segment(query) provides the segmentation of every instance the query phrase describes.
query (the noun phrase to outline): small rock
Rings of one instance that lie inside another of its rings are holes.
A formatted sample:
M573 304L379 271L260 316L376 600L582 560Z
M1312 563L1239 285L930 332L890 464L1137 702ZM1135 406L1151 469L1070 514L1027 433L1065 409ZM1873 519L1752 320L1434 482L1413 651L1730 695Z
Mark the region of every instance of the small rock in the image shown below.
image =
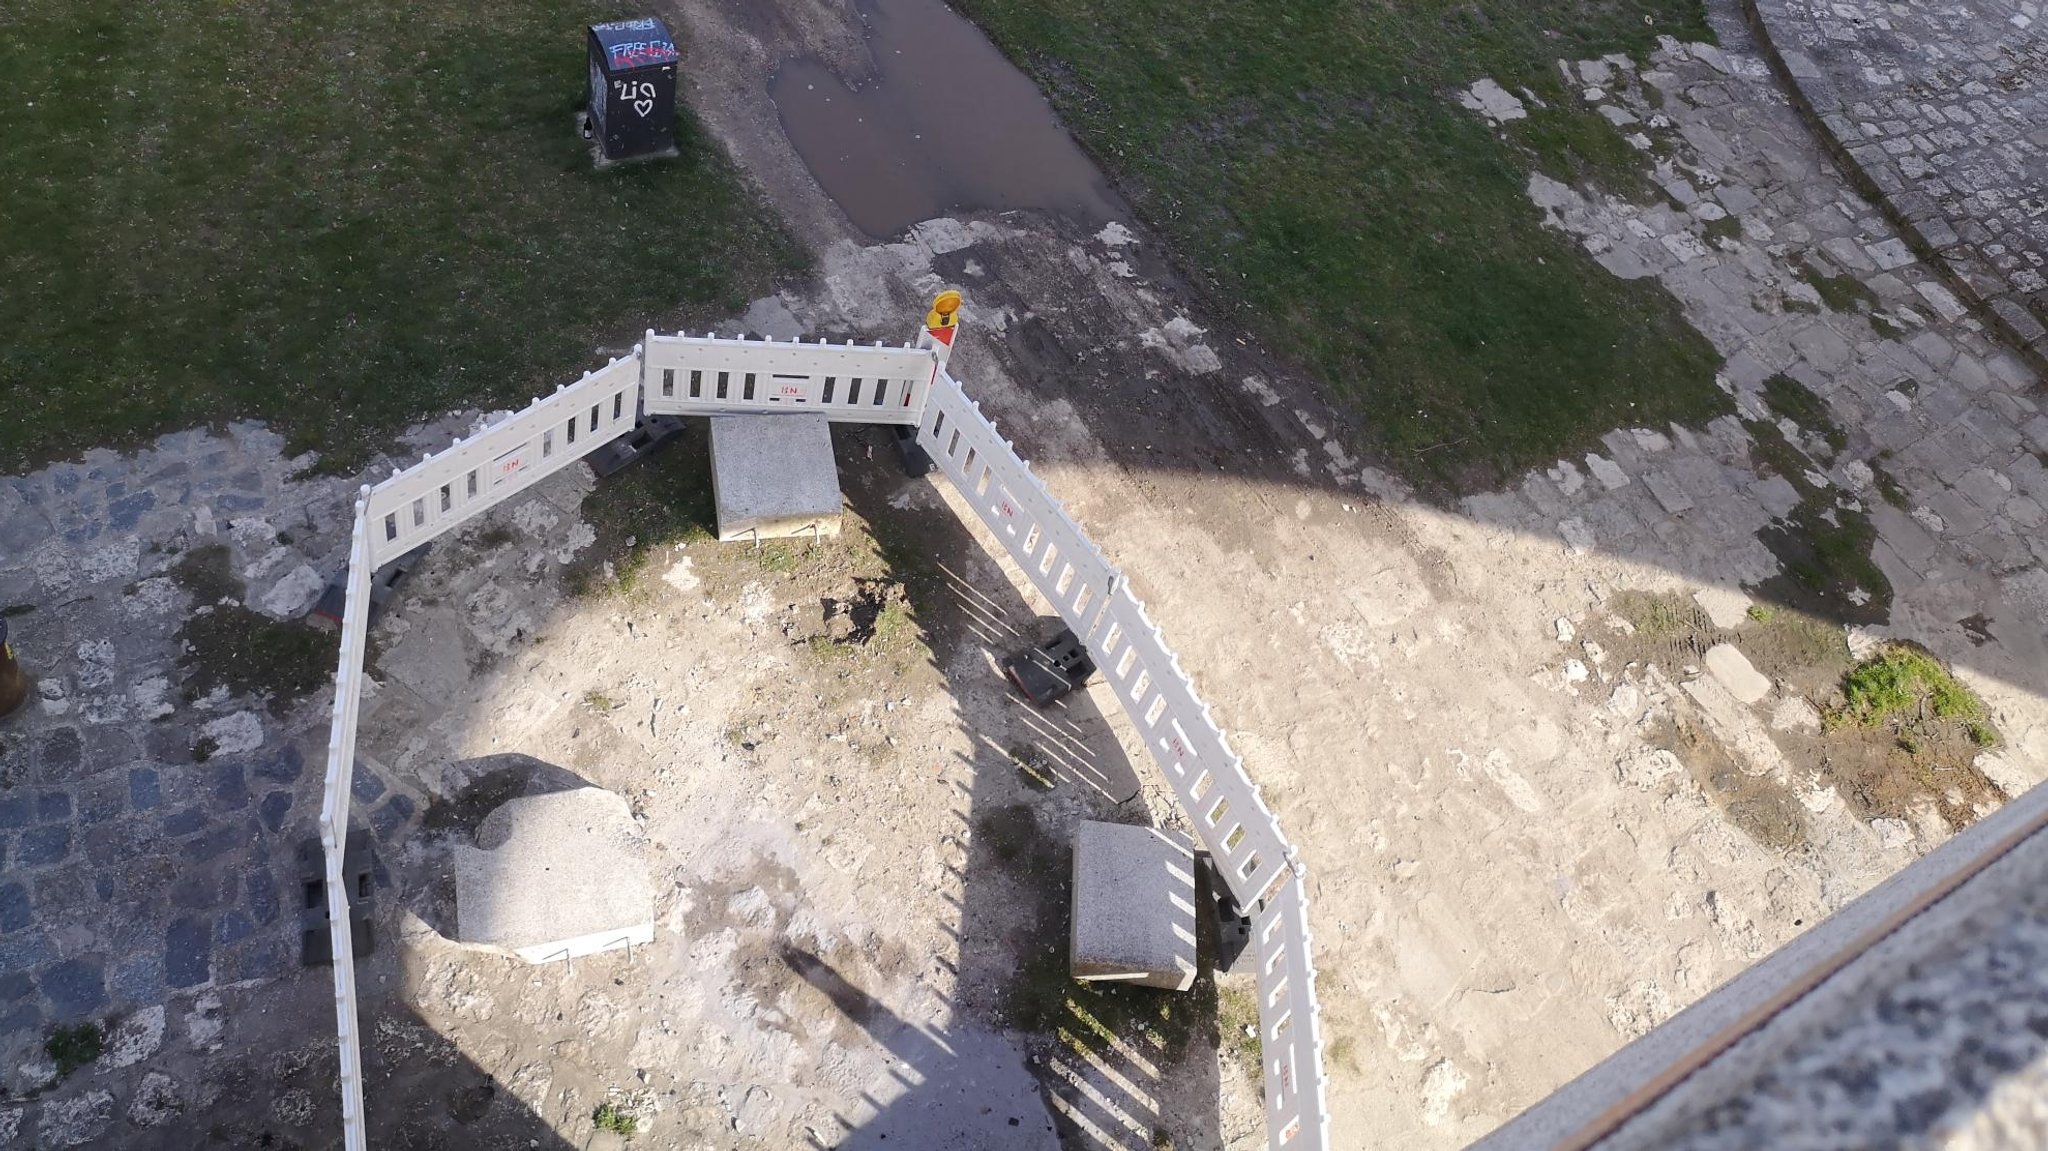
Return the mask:
M209 1052L218 1050L224 1025L222 1014L222 1002L218 995L209 992L198 997L194 1002L192 1011L184 1016L187 1032L193 1047Z
M1788 696L1779 703L1773 712L1770 723L1773 730L1817 734L1821 728L1821 716L1813 704L1800 696Z
M1616 462L1597 454L1589 454L1585 457L1589 472L1608 490L1615 490L1628 484L1630 478Z
M1741 702L1752 704L1759 702L1769 694L1772 685L1769 678L1758 672L1748 659L1733 644L1716 644L1704 654L1703 661L1708 672Z
M222 757L241 754L260 748L265 740L261 718L254 711L241 711L210 721L202 727L200 735L214 741L213 755Z
M1882 847L1889 849L1898 849L1910 846L1914 840L1914 835L1910 825L1900 819L1880 818L1871 821L1871 828L1876 833Z
M146 1127L158 1126L170 1121L183 1112L185 1104L177 1091L175 1083L168 1075L153 1071L144 1075L135 1093L128 1112L129 1120L139 1126Z
M1692 597L1694 601L1707 615L1716 628L1726 630L1738 627L1748 619L1747 614L1753 603L1750 597L1738 590L1720 587L1708 587L1694 592Z
M322 593L326 581L309 565L301 563L285 575L267 592L262 596L258 606L266 613L282 619L292 619L301 616L312 607Z
M131 1066L155 1054L161 1046L165 1029L165 1007L158 1004L134 1012L115 1026L109 1034L101 1061L102 1069L116 1069Z
M45 1146L61 1148L83 1146L96 1140L114 1116L114 1097L109 1091L95 1089L74 1098L45 1104L40 1126L40 1137Z
M1526 107L1520 99L1507 91L1491 78L1483 78L1472 85L1460 98L1460 103L1468 109L1480 113L1496 123L1527 118Z
M1575 629L1568 619L1559 616L1554 622L1554 631L1558 641L1569 643L1575 636Z
M311 1092L304 1088L294 1088L283 1093L274 1100L271 1106L271 1115L278 1122L286 1126L299 1127L307 1126L314 1119L315 1107Z

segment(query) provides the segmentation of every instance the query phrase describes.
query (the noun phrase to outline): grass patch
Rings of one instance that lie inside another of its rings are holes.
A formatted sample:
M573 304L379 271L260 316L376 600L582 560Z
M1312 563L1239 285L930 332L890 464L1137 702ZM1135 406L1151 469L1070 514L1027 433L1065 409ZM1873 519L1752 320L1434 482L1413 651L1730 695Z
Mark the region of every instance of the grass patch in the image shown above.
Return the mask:
M1880 306L1880 300L1872 290L1853 274L1824 275L1809 265L1800 269L1800 279L1815 289L1825 307L1837 313L1852 314L1858 310L1857 305L1862 304L1866 310L1874 310Z
M1869 465L1872 472L1875 485L1881 497L1886 503L1899 510L1906 511L1910 510L1911 500L1903 488L1880 462L1873 460Z
M232 570L229 549L223 544L211 544L188 551L169 568L172 579L191 594L195 610L185 617L179 635L182 647L179 663L186 672L182 692L187 701L197 700L224 686L231 695L263 700L276 715L331 681L339 651L339 635L319 632L301 622L274 619L239 602L246 588ZM202 759L211 752L201 742L193 753Z
M97 1061L104 1049L105 1031L98 1022L90 1021L76 1025L56 1027L45 1040L44 1051L55 1066L60 1079Z
M639 1120L634 1115L610 1102L599 1105L593 1113L593 1122L598 1130L629 1137L637 1133L639 1128Z
M596 344L626 345L649 325L676 325L730 313L804 260L706 136L685 116L679 161L594 173L571 119L587 84L582 25L627 11L606 0L513 0L489 6L373 0L345 5L270 5L251 0L17 0L0 20L0 102L11 111L0 149L0 257L8 290L0 296L0 393L10 397L0 450L14 470L99 444L236 416L269 420L287 433L287 453L323 448L328 469L344 466L419 414L466 406L516 406L591 366Z
M261 699L277 715L331 681L339 653L339 635L317 631L300 622L277 620L243 605L213 607L210 611L188 617L179 635L185 647L179 662L187 671L183 692L189 700L202 698L218 687L226 687L231 695Z
M224 600L239 600L245 589L242 580L231 571L231 552L225 544L215 543L193 548L180 557L168 570L173 582L188 592L195 606L217 604Z
M1742 228L1739 218L1733 215L1727 215L1704 224L1703 234L1710 243L1731 242L1738 241L1742 235Z
M1217 1024L1222 1048L1231 1054L1236 1064L1247 1073L1248 1080L1258 1082L1262 1065L1262 1044L1259 1032L1257 998L1254 992L1240 987L1219 988L1217 1004Z
M608 713L616 709L619 705L603 691L594 689L585 693L582 701L585 707L600 713Z
M1765 380L1763 386L1763 399L1768 410L1781 417L1790 420L1804 429L1820 434L1833 451L1838 453L1847 447L1847 434L1834 420L1824 401L1805 386L1788 375L1778 373Z
M580 593L600 590L603 564L611 564L612 586L629 591L639 586L658 551L715 538L715 518L708 452L702 450L701 426L686 434L681 443L601 483L585 500L581 511L596 532L596 543L581 555L569 581Z
M1903 644L1891 644L1850 671L1843 681L1844 703L1835 715L1837 721L1868 727L1880 726L1909 713L1918 718L1976 720L1983 715L1982 704L1971 690L1953 678L1949 670L1924 650Z
M1205 4L1187 0L968 0L963 8L1041 83L1061 113L1204 288L1274 345L1297 355L1357 409L1394 466L1426 483L1471 489L1566 455L1612 426L1700 422L1728 409L1712 378L1720 359L1654 280L1622 281L1608 274L1567 237L1545 229L1525 193L1531 169L1636 190L1643 165L1614 130L1563 92L1553 61L1652 48L1658 35L1712 40L1698 0L1416 0L1406 3ZM1488 75L1510 89L1533 88L1547 104L1500 135L1455 102L1456 91Z
M1751 460L1758 473L1782 475L1799 493L1802 501L1786 516L1763 529L1758 537L1780 561L1785 572L1760 586L1772 599L1816 615L1847 622L1878 623L1888 617L1893 588L1871 557L1877 533L1863 507L1808 479L1806 473L1818 468L1786 439L1776 424L1762 420L1744 421L1752 436ZM1827 423L1818 428L1826 435Z

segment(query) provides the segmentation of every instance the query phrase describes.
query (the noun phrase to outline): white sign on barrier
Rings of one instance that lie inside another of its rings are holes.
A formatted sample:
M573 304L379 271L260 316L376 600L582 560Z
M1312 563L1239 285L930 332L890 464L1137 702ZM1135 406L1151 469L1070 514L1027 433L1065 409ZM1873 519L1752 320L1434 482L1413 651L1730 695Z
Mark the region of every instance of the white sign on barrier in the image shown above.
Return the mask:
M643 384L649 413L700 415L757 413L797 406L815 409L838 422L917 424L938 362L934 353L926 348L720 339L712 337L664 336L649 331L645 339Z

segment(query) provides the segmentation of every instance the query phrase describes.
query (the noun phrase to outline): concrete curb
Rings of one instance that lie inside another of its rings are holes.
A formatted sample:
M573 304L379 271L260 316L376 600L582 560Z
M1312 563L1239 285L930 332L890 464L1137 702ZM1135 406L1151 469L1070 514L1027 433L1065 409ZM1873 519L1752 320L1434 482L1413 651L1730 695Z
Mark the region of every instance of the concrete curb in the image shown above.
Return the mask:
M1474 1145L1469 1151L1585 1151L1625 1132L1629 1125L1791 1010L1808 1000L1864 957L2048 829L2048 788L2037 787L1958 835L1782 947L1684 1011L1579 1076Z
M1912 194L1897 174L1884 167L1867 166L1844 141L1854 135L1854 125L1820 108L1841 106L1834 80L1800 52L1789 53L1805 66L1795 69L1772 33L1773 23L1784 24L1792 19L1782 0L1742 0L1741 9L1764 57L1796 109L1846 180L1885 215L1922 262L1930 266L1978 319L1990 328L2038 373L2048 377L2048 328L2020 303L2016 292L1989 270L1961 267L1962 255L1950 255L1931 242L1923 226L1945 221L1931 200L1918 212L1909 212L1900 202ZM2004 291L1987 295L1969 275L1972 270L1984 278L1998 281Z

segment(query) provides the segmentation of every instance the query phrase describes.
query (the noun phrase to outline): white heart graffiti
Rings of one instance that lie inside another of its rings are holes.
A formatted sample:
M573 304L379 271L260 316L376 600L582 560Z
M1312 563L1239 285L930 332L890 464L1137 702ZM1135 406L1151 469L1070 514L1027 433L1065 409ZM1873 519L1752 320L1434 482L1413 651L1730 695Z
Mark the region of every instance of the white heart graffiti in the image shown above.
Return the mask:
M647 116L653 108L654 104L653 100L643 99L641 100L636 100L633 105L637 113L643 117Z

